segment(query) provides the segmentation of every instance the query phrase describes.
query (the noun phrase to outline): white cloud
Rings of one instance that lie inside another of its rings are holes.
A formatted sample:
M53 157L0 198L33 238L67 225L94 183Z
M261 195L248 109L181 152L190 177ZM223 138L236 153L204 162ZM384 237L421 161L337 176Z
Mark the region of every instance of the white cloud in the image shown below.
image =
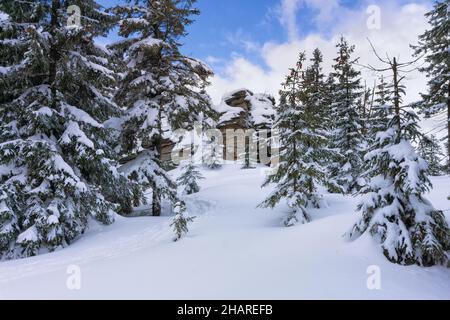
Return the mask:
M303 0L303 5L309 7L310 7L318 11L318 13L315 19L317 23L321 23L328 22L332 20L336 17L337 10L339 7L339 0Z
M288 38L292 41L298 39L298 31L297 11L305 8L314 10L317 13L313 19L321 30L322 29L335 19L337 11L336 11L339 7L339 0L281 0L280 4L274 12L277 12L280 23L287 30Z
M298 34L296 14L298 9L300 5L300 0L282 0L279 10L279 17L280 23L284 26L287 31L290 40L295 40L298 38Z
M410 60L412 55L409 45L417 42L417 36L423 32L428 25L424 15L429 9L425 4L410 4L401 6L390 1L379 4L381 9L381 28L377 30L369 30L366 23L369 16L366 12L366 6L356 10L350 10L339 5L337 0L328 1L322 0L281 0L280 21L285 28L289 36L285 43L268 42L261 45L258 53L266 66L253 63L244 57L234 54L225 65L222 72L214 77L209 92L216 103L224 93L241 87L245 87L256 92L265 92L276 95L289 68L295 65L299 52L305 50L310 55L314 48L319 47L323 53L325 62L324 67L325 71L329 72L336 53L335 45L341 35L346 36L349 41L356 46L355 56L359 56L362 64L380 65L371 50L366 38L370 38L380 54L388 53L399 58L404 61ZM324 32L319 28L317 32L301 38L298 37L296 13L305 5L318 9L315 22L319 25L323 25L322 21L332 21L332 25ZM407 101L411 102L419 98L419 92L425 90L425 77L417 72L408 74L408 92ZM366 70L362 72L369 85L373 84L373 75Z
M205 60L207 63L213 65L223 62L223 59L213 56L209 55L211 56L207 56Z
M236 32L232 33L228 33L226 34L226 38L227 42L237 47L242 47L248 52L255 51L259 51L260 47L259 44L252 40L250 35L242 30L240 27Z

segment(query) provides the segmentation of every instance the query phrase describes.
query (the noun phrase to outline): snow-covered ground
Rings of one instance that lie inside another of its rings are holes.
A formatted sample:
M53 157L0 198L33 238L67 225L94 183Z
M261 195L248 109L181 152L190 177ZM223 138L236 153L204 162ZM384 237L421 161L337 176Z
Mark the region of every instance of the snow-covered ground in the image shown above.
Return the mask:
M443 267L423 268L415 266L404 267L387 262L376 244L367 236L351 243L345 241L342 237L356 219L355 207L358 199L329 194L324 197L329 207L315 212L312 223L284 229L280 224L285 206L272 210L255 209L271 189L260 189L264 177L260 169L242 170L230 164L217 171L203 171L206 178L202 183L202 192L187 199L189 211L197 217L188 236L177 243L171 241L170 217L118 218L113 226L97 226L70 247L57 252L27 259L0 263L0 299L31 298L76 299L80 298L163 299L347 299L351 298L360 299L450 299L450 270ZM435 186L429 198L438 209L450 210L450 177L433 178ZM381 290L368 290L367 283L369 266L378 266L380 271ZM80 290L69 290L66 284L72 270L80 271Z

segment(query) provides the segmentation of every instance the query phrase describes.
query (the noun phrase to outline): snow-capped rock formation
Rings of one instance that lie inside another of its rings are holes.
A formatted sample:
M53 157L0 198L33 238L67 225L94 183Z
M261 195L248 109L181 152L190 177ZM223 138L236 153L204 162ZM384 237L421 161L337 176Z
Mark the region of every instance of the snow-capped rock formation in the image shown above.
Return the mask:
M265 94L255 94L247 89L239 89L223 95L222 102L216 107L216 111L221 115L217 127L221 129L224 128L238 128L247 129L251 128L258 129L262 128L269 129L272 125L275 118L275 100L272 96Z

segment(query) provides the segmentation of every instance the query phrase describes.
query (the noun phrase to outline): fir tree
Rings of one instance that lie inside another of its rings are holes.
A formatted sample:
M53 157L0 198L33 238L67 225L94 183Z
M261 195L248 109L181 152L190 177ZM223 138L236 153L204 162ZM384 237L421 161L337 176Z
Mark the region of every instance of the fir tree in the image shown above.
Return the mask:
M223 163L223 158L224 146L222 142L219 138L219 137L214 135L212 136L205 134L204 136L202 150L202 160L204 165L211 169L217 169L221 167Z
M112 46L118 54L126 59L126 70L115 100L128 110L123 127L121 151L125 159L130 161L123 168L129 176L139 182L143 188L152 188L152 214L157 216L161 214L161 201L163 196L173 204L177 201L175 184L162 167L160 160L162 139L178 128L189 129L200 116L213 116L210 99L203 89L208 83L208 79L213 73L202 63L181 53L179 40L186 35L186 27L193 22L191 16L200 13L193 8L194 0L162 0L158 1L142 0L129 0L130 5L118 6L113 10L120 19L120 35L127 39Z
M246 145L244 152L244 168L254 168L257 164L270 165L272 149L272 134L271 130L274 125L276 111L275 113L276 100L272 95L263 93L246 96L251 106L249 114L249 122L246 126L256 131L251 136L252 145ZM249 137L251 130L247 130Z
M254 169L257 163L257 155L258 137L257 132L252 132L248 134L245 140L245 144L241 154L238 155L238 157L242 163L242 169Z
M337 157L336 152L328 147L332 136L332 131L326 126L331 122L329 110L326 108L328 95L328 89L322 69L323 56L319 49L315 49L313 52L312 64L307 69L303 77L303 84L300 96L304 111L301 118L304 123L302 131L305 148L305 152L302 156L302 161L306 164L308 173L310 176L307 183L310 193L317 189L317 184L326 185L329 189L336 187L335 181L326 177L329 170L329 160Z
M198 181L204 179L200 172L194 163L193 156L182 164L181 169L181 174L177 181L179 187L183 188L183 194L188 195L200 192L200 186L198 185Z
M328 131L332 132L336 127L336 120L333 116L333 110L334 110L333 106L335 98L336 90L336 85L335 80L333 74L329 74L325 81L323 90L324 92L323 106L322 111L323 109L322 116L325 117L323 122Z
M368 122L367 127L368 130L366 139L367 143L365 154L371 151L371 150L376 143L378 134L386 129L389 122L389 118L392 114L392 86L386 81L383 75L379 79L379 83L375 87L373 102L367 122ZM364 169L367 169L367 163L363 165L363 171L360 177L367 183L369 183L371 177L364 173Z
M85 231L91 217L105 224L113 222L115 213L129 210L132 190L126 178L117 173L114 153L109 140L109 132L102 123L110 117L119 114L120 110L110 99L111 89L115 83L115 74L108 51L96 45L93 38L107 34L112 26L111 16L104 13L95 1L71 1L71 5L77 5L82 11L81 26L68 25L67 1L23 1L5 0L0 3L1 18L0 25L0 168L0 257L9 258L34 255L70 244Z
M369 151L365 157L365 171L363 175L368 182L359 192L365 196L357 208L361 213L361 217L347 234L348 238L353 240L368 232L380 243L384 254L389 261L404 265L415 264L427 266L448 262L448 255L450 248L450 230L442 212L434 209L432 205L424 196L431 186L427 173L428 166L425 160L418 156L411 144L411 140L417 140L420 136L417 123L418 117L413 112L406 110L402 107L402 95L405 89L401 82L403 69L412 63L398 63L396 58L384 60L376 56L383 62L389 66L385 69L372 69L376 71L383 72L390 70L393 74L393 88L392 95L385 121L380 121L376 129L375 139ZM386 112L386 107L380 108L381 115Z
M334 71L332 74L335 80L333 101L333 116L335 120L335 127L331 147L336 150L340 156L339 161L335 163L335 167L330 170L334 175L331 179L335 179L342 189L344 193L351 193L358 190L360 182L358 180L361 171L363 146L364 140L362 136L363 125L358 110L358 100L362 94L360 82L360 72L356 70L353 66L356 60L353 60L351 56L354 51L354 46L349 45L345 39L341 38L340 42L337 46L338 50L338 56L335 60Z
M444 170L447 175L450 175L450 158L447 158L446 164L444 166ZM446 147L447 149L448 147L449 142L447 141L445 145Z
M392 107L392 92L393 86L386 81L384 76L381 76L377 85L376 85L373 102L367 122L368 122L368 126L367 139L369 147L373 144L376 139L376 136L379 131L385 129L389 120L388 121L388 116L391 111Z
M443 160L445 156L442 152L441 148L439 144L439 140L433 135L428 136L422 136L420 140L418 151L420 155L428 164L428 171L431 176L441 176L444 172L444 168L442 164L442 160Z
M194 221L195 217L192 217L188 216L186 208L184 203L180 202L177 202L174 207L174 211L175 215L172 224L169 226L172 226L174 230L175 236L174 241L176 241L180 240L183 236L189 232L188 228L188 224Z
M367 147L368 141L369 121L371 105L373 90L367 87L367 85L365 82L364 88L360 97L357 101L358 111L359 116L361 120L362 129L361 130L361 134L363 149L364 151Z
M295 69L292 69L290 74L287 78L280 93L280 104L278 108L278 118L276 122L276 128L280 131L281 157L280 163L274 175L268 177L263 186L273 183L277 184L274 192L259 206L272 208L283 199L286 199L291 211L284 222L285 226L291 226L298 222L305 223L310 220L309 209L320 205L321 196L317 191L317 183L324 183L326 175L326 170L321 164L325 156L330 152L326 149L327 139L321 129L320 120L320 109L323 102L321 91L323 84L323 77L320 65L323 58L318 50L314 51L313 65L304 72L302 68L305 58L304 52L300 54L300 58Z
M340 166L343 156L339 152L341 151L334 144L334 137L336 130L337 120L334 116L334 104L336 92L336 84L333 76L331 73L327 78L324 84L324 99L322 109L324 110L321 114L323 120L322 122L325 129L329 134L328 145L329 150L332 151L332 155L326 161L328 181L327 182L328 191L332 193L343 193L342 187L338 180Z
M299 125L299 117L300 107L299 92L301 88L301 80L303 72L303 64L305 60L305 54L301 53L295 69L291 70L284 83L282 84L283 88L280 92L280 102L277 108L277 117L275 125L279 132L280 140L280 161L274 174L268 177L262 186L264 187L272 183L277 183L275 190L269 196L260 206L274 208L282 199L286 199L287 203L291 210L284 221L284 226L292 226L299 222L304 223L309 222L310 218L307 212L306 205L305 189L300 178L300 172L301 172L299 160L300 158L299 133L301 129Z
M419 41L418 45L413 47L417 56L425 55L426 66L420 69L423 73L424 71L429 79L428 84L428 92L422 95L422 100L420 107L423 113L427 116L431 116L444 113L446 117L445 125L447 126L447 141L450 141L450 75L449 71L450 67L450 52L448 48L450 47L450 22L449 15L450 9L450 0L436 0L432 10L426 14L431 27L419 36ZM447 150L448 162L450 162L450 148L448 143Z

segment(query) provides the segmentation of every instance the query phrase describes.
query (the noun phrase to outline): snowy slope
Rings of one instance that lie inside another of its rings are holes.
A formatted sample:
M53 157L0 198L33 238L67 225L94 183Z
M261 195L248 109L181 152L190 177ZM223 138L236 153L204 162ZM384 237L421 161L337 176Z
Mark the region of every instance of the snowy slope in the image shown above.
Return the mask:
M274 211L255 208L270 190L260 188L263 177L260 169L242 170L228 164L218 171L205 171L206 180L202 181L202 192L187 199L188 207L197 218L188 237L177 243L171 242L170 217L119 218L116 223L109 227L98 226L69 248L50 254L27 259L0 263L0 299L23 298L53 298L66 299L87 298L188 299L205 298L263 299L344 298L380 299L401 298L450 299L450 270L442 267L422 268L414 266L404 267L388 263L371 238L365 237L353 243L344 242L342 236L356 219L354 211L357 199L335 195L326 195L329 206L314 215L314 221L309 224L288 228L281 227L280 222L285 208L281 207ZM445 192L450 193L450 178L434 178L435 188L430 197L437 208L450 210L450 201L446 200ZM75 264L81 269L81 289L72 291L66 288L67 267ZM366 285L367 267L378 264L381 271L381 290L369 290Z

